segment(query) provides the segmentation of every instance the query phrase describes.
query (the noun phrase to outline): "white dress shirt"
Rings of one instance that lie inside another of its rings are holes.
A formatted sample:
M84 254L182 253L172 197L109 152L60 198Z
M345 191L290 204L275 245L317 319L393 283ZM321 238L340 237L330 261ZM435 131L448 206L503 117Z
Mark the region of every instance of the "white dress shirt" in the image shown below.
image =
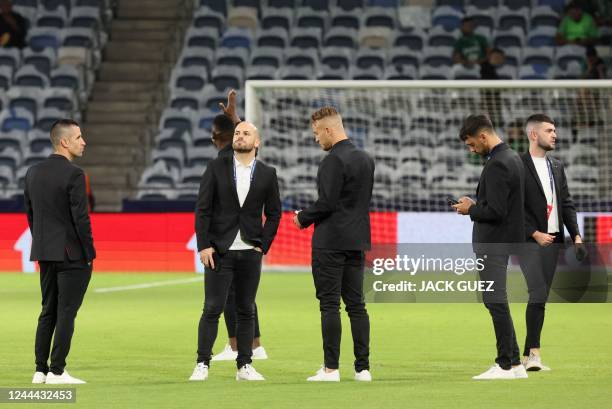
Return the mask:
M554 181L554 178L551 172L551 167L549 167L548 160L546 157L537 157L531 156L534 164L546 197L548 217L548 229L547 233L556 233L560 232L558 214L558 209L554 184L551 187L551 180Z
M255 159L245 166L237 160L234 155L233 159L236 188L240 206L242 207L249 191L255 163ZM255 247L244 242L241 237L241 232L239 230L235 239L229 249L230 250L247 250L252 249Z

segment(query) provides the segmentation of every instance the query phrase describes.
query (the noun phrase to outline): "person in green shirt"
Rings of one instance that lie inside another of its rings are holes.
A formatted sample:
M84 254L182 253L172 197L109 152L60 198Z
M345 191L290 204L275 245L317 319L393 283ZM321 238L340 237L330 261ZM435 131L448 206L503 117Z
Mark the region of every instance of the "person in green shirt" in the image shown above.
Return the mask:
M557 33L557 43L560 45L570 44L585 45L594 45L597 41L599 37L599 33L595 22L593 18L590 14L583 12L581 6L576 2L571 2L566 9L566 15L562 20Z
M456 64L460 64L469 67L485 62L489 51L489 47L487 39L484 36L474 33L475 27L475 20L469 17L465 17L462 21L461 28L462 35L455 44L454 49L453 59Z

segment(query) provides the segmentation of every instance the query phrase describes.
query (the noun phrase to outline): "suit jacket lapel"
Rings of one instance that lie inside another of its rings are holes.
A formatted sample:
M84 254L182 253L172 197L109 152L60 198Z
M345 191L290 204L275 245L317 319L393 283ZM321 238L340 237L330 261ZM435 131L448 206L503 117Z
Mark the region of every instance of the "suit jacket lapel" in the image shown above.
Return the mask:
M541 194L545 197L545 194L538 174L532 159L531 155L527 153L526 159L525 163L526 163L528 168L532 174L539 188Z
M238 196L237 192L236 183L234 176L234 160L233 156L230 156L225 159L227 178L228 176L229 186L230 186L233 193L233 197L234 197L237 204L240 205Z

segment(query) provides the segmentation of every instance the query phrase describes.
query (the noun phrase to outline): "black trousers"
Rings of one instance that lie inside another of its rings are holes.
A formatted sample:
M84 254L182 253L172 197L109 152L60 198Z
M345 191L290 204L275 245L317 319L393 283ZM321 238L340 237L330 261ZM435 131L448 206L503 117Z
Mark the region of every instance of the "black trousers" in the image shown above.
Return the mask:
M216 257L216 270L206 268L204 283L205 297L204 306L198 329L198 356L197 361L209 365L212 355L212 349L217 336L219 318L225 307L232 282L235 283L237 324L237 330L236 334L238 350L237 363L238 368L251 363L252 349L252 343L254 335L254 306L261 273L262 253L255 250L241 250L239 251L230 251Z
M506 288L507 276L508 255L496 255L488 254L486 257L482 255L477 256L484 259L484 267L480 274L480 280L494 281L493 292L483 292L482 297L483 301L491 316L496 338L497 356L495 361L502 369L509 369L514 365L520 364L519 348L509 307Z
M527 331L524 348L523 355L528 357L531 348L540 348L540 340L544 322L545 314L545 307L554 277L559 255L560 248L563 242L563 238L561 234L557 234L554 243L544 248L536 243L530 243L526 245L520 257L520 264L522 272L526 280L529 294L529 298L526 310L526 323Z
M370 324L363 293L364 267L364 261L365 257L363 251L340 251L317 249L312 249L312 270L317 299L319 300L320 307L325 368L338 369L339 363L341 336L340 301L341 297L350 319L355 359L354 365L357 372L369 368L369 348Z
M42 309L38 319L35 342L35 355L36 371L46 373L50 372L59 375L64 372L74 330L74 324L77 313L81 305L91 278L92 269L84 260L74 261L67 261L61 262L39 262L40 270L40 284L42 296ZM47 364L50 356L50 366ZM52 340L54 345L51 350Z
M237 325L237 320L235 300L235 287L234 282L232 282L226 303L224 311L224 319L226 326L229 338L233 338L236 337ZM259 338L261 335L259 325L257 306L255 302L254 307L254 338Z

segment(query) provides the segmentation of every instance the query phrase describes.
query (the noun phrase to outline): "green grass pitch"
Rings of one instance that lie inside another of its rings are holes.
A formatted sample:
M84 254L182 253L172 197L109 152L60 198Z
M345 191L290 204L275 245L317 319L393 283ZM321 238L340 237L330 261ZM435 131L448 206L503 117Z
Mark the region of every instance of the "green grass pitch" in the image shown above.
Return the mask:
M208 382L188 382L195 360L197 325L203 301L202 281L118 292L96 293L95 289L168 280L194 278L193 274L94 274L84 303L77 318L75 334L67 368L72 374L89 382L77 387L77 403L52 406L75 408L306 408L441 408L445 409L508 408L612 408L612 304L549 304L543 340L544 362L553 368L552 372L531 374L528 380L496 381L474 381L470 378L488 368L494 356L494 337L489 315L481 304L370 304L368 308L371 320L371 370L375 381L369 384L352 381L352 351L349 322L344 311L340 384L307 383L305 379L316 371L322 362L319 312L310 275L297 273L264 273L258 297L263 343L271 359L253 362L255 366L267 379L260 383L236 383L234 362L213 363ZM34 368L33 344L40 299L37 275L0 274L0 387L29 387ZM520 345L524 338L524 304L513 304L512 309ZM225 327L221 321L215 352L219 352L226 341ZM41 406L19 403L20 408Z

